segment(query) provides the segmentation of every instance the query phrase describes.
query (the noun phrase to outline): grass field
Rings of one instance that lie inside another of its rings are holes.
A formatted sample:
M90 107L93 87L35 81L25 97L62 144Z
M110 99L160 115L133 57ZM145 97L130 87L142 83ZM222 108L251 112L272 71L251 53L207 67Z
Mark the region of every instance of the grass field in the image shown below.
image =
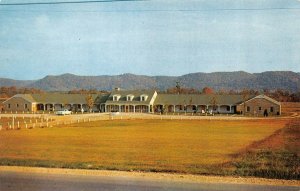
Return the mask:
M262 140L253 143L246 148L243 152L237 153L235 159L231 162L229 166L236 166L235 173L242 176L256 176L272 178L289 179L300 179L300 119L295 119L286 124L285 128L280 129L270 136Z
M29 130L9 131L0 131L0 164L5 165L17 165L78 168L104 169L119 170L134 170L162 172L175 172L199 174L232 174L236 169L236 164L231 162L242 160L240 155L244 150L255 142L262 140L269 136L286 125L287 120L247 120L243 121L207 120L122 120L89 122L51 128L37 128ZM222 168L225 163L224 169Z

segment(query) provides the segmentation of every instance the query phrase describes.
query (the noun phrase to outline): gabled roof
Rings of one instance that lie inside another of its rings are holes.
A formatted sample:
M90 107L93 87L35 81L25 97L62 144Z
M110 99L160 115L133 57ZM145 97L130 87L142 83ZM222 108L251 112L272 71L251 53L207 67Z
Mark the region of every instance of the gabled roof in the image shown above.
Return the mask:
M98 95L98 96L95 100L95 104L102 104L103 103L104 104L107 100L110 95L111 94L100 94L102 95Z
M6 98L0 98L0 104L1 104L8 99Z
M86 103L86 97L89 95L83 94L70 94L52 93L48 93L44 94L32 94L32 96L36 102L47 103L63 103L61 104L70 103L75 103L82 104ZM91 94L91 96L93 97L94 101L98 95L96 94Z
M112 91L106 102L106 104L112 104L110 105L117 104L134 104L136 105L143 104L141 105L146 104L146 105L150 104L150 102L155 93L155 90L125 90L127 91L119 90L116 90ZM148 95L148 97L146 101L140 101L140 96L142 95ZM120 99L117 101L113 101L113 96L115 95L120 95ZM127 95L133 95L134 97L132 101L127 101Z
M212 100L215 99L217 105L235 105L239 104L243 102L243 96L241 95L224 95L204 94L158 94L154 102L154 105L208 105L212 104Z
M15 97L19 97L24 99L32 103L41 103L45 104L50 103L56 104L54 103L60 104L64 104L68 103L75 104L86 104L86 97L89 95L85 94L75 94L55 93L44 93L42 94L18 94L9 99L11 99ZM96 104L97 103L104 103L108 95L96 94L91 94Z
M277 101L263 94L259 95L258 95L249 99L246 101L244 102L246 103L254 99L265 99L275 104L280 105L281 105L280 102Z
M31 95L32 94L17 94L8 99L3 102L4 103L10 100L10 99L17 98L21 98L27 101L32 103L36 102Z

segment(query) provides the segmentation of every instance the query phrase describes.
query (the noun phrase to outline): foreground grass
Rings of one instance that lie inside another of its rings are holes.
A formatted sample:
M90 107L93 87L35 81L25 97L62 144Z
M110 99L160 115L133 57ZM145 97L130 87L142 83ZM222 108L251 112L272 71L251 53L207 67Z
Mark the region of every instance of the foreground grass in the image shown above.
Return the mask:
M164 172L174 172L200 174L216 174L220 175L233 174L243 174L241 170L237 170L242 161L241 156L236 154L241 152L255 141L259 141L269 136L278 130L284 127L287 122L286 120L276 120L223 121L203 120L196 121L192 120L123 120L90 122L52 128L26 130L12 131L0 131L0 164L5 165L16 165L73 168L105 169L114 170L134 170Z
M270 136L258 142L255 142L247 147L243 152L237 153L234 160L230 164L229 166L234 166L235 168L234 174L245 176L252 176L273 178L288 179L300 179L300 119L294 120L288 123L285 128L278 130Z

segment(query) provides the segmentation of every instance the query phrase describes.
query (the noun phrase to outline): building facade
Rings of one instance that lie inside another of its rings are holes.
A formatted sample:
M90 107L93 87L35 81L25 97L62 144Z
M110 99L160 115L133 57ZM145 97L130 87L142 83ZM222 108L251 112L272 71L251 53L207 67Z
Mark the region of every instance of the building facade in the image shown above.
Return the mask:
M63 109L67 109L75 112L91 110L95 112L123 112L146 113L215 113L232 114L236 113L259 116L267 114L268 115L281 115L281 106L279 102L264 95L250 96L246 99L241 95L188 94L159 94L154 90L146 90L126 91L115 89L109 94L94 94L90 95L93 101L93 105L88 104L88 95L82 94L68 94L56 93L34 94L18 94L3 102L3 111L14 112L30 112L51 111L55 111Z
M258 116L266 116L270 115L272 116L281 114L281 104L275 100L271 98L264 95L259 95L249 99L248 100L237 105L237 112L242 114Z
M105 111L108 112L135 112L148 113L152 113L153 111L153 105L155 100L157 96L157 92L153 90L154 91L121 91L117 89L110 94L104 104L105 106Z
M18 94L3 102L3 110L10 112L29 112L52 111L59 111L57 110L67 109L75 112L83 110L84 111L88 111L89 107L87 103L88 95L80 94L73 94L51 93L47 93L43 94ZM94 111L101 111L101 105L98 103L107 99L108 95L103 95L91 94L94 103L91 109Z

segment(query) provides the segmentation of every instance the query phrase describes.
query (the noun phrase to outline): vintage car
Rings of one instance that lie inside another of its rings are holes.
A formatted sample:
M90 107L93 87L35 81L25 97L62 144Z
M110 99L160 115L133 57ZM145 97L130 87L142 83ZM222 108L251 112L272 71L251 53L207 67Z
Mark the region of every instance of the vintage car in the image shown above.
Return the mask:
M62 110L56 111L56 115L68 115L72 114L72 112L66 109Z

